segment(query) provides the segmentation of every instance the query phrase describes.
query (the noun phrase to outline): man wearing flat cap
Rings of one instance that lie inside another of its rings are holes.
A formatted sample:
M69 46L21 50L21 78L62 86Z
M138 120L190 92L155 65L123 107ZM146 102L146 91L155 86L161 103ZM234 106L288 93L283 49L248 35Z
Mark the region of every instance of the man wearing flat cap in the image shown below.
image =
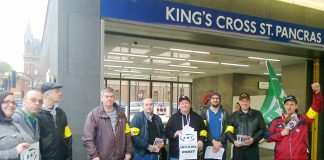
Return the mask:
M303 114L297 114L297 100L295 96L291 95L287 96L284 100L284 106L286 111L282 117L278 117L271 122L265 134L266 142L276 142L275 153L275 160L284 159L308 160L309 149L308 134L308 128L321 110L322 110L322 99L323 99L319 83L314 83L311 85L313 92L313 99L312 104L307 113Z
M204 143L206 136L207 138L207 132L202 118L196 112L192 111L190 100L188 96L181 96L179 99L179 106L180 110L176 113L170 117L165 128L166 137L169 139L169 159L172 160L179 160L179 135L180 137L184 128L184 127L193 128L195 132L196 130L197 132L197 148L201 150L203 149L203 141Z
M264 132L266 128L264 120L262 115L260 111L256 110L250 108L250 102L251 102L249 94L245 93L241 93L239 97L239 103L241 107L239 111L232 113L229 120L229 124L226 129L226 134L229 141L234 144L233 147L233 160L260 160L259 151L259 141L263 138Z
M42 159L47 160L72 160L72 133L68 125L67 118L65 112L60 108L58 104L61 99L62 93L61 89L63 86L57 83L47 82L41 86L41 92L43 95L43 104L41 110L37 116L39 121L40 135L40 150Z
M201 117L202 117L207 128L207 133L206 146L211 146L214 152L217 152L220 148L226 149L227 141L225 130L228 123L229 118L229 114L221 104L221 97L220 93L215 92L210 94L209 103L210 101L210 106L206 108L203 108L201 112ZM224 152L223 155L222 160L226 160L226 152Z

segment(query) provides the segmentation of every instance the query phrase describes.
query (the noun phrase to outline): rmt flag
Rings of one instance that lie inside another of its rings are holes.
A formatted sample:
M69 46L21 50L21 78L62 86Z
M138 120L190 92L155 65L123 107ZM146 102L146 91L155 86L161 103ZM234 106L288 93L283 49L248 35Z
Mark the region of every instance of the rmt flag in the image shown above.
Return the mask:
M268 126L269 123L276 118L282 115L285 111L284 105L283 101L286 96L284 91L282 88L281 83L280 83L274 70L270 63L267 61L266 60L266 65L269 75L269 87L267 91L266 92L266 97L260 110L264 118L266 125Z

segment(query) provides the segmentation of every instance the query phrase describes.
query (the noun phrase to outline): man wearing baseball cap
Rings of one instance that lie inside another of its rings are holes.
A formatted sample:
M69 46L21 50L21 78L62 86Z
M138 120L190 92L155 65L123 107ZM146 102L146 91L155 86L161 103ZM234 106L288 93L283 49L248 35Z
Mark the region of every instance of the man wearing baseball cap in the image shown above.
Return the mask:
M290 159L307 160L308 158L309 151L308 132L308 128L321 110L322 110L322 99L323 99L319 83L314 83L311 85L313 92L313 99L312 104L307 113L303 114L298 114L297 111L298 105L296 97L292 95L287 96L284 100L284 105L286 112L283 117L279 117L273 120L270 124L265 134L266 142L276 142L275 155L275 160L284 159Z
M197 140L198 138L197 147L199 149L203 149L203 141L204 143L206 136L207 138L207 133L203 120L196 112L192 111L190 100L188 96L181 96L179 99L179 106L180 110L178 112L171 116L166 125L165 130L166 136L169 140L169 159L172 160L178 160L179 158L179 137L182 133L182 129L186 126L193 128L197 133Z
M251 109L250 104L251 100L250 99L250 95L246 93L241 93L239 97L239 103L241 107L239 111L236 111L230 115L229 124L226 129L227 138L230 142L234 144L233 149L233 160L260 160L259 151L259 141L263 138L264 132L266 128L264 120L260 111Z
M41 92L43 95L43 104L41 110L37 116L39 121L40 135L40 150L42 159L51 160L72 160L72 133L68 125L67 118L65 112L59 107L59 103L61 99L62 93L61 89L63 86L57 83L49 82L45 82L41 87Z

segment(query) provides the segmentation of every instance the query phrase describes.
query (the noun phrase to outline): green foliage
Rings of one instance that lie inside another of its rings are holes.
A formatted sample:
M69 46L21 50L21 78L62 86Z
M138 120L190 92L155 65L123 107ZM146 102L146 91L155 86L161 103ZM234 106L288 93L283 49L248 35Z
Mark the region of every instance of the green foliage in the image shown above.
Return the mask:
M11 72L13 69L11 65L5 62L1 61L0 62L0 73L7 72Z

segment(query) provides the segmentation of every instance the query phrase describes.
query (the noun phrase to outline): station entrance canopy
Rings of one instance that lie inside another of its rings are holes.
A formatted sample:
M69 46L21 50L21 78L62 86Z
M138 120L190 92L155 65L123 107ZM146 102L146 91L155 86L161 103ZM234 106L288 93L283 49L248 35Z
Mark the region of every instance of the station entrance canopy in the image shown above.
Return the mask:
M223 11L177 3L168 1L144 0L126 0L122 1L110 0L101 0L101 18L118 19L160 26L170 26L188 28L195 30L201 30L222 35L232 35L246 38L250 38L260 40L267 40L287 44L292 44L299 47L305 47L323 51L324 49L324 30L317 28L301 25L289 23L263 18L256 17L233 13Z

